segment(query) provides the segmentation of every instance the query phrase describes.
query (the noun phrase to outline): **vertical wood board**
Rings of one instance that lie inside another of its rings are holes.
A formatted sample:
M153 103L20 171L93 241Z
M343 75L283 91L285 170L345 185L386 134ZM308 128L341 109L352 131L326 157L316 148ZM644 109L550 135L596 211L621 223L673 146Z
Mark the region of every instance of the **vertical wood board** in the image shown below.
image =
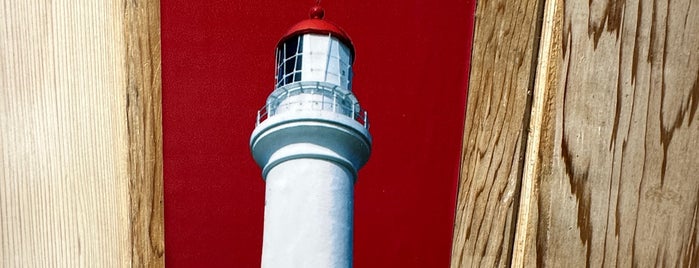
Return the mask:
M517 243L524 241L527 246L521 251L515 250L515 259L521 258L523 264L558 267L649 266L699 267L699 243L697 218L699 213L699 118L696 113L699 103L699 3L687 0L670 1L555 1L553 22L545 30L556 34L541 42L553 42L552 53L539 57L554 70L542 83L546 92L535 95L543 105L531 116L541 118L540 132L539 143L527 145L539 149L536 155L527 155L528 162L540 162L524 179L535 185L531 199L521 201L529 204L529 220L519 227Z
M94 266L107 267L142 266L162 266L162 177L160 137L159 19L157 1L143 2L99 1L4 1L0 8L0 203L0 267L26 266L33 267L49 266L74 267ZM158 40L153 46L133 37L150 34L150 41ZM142 241L149 241L147 248Z
M160 5L158 0L144 0L142 1L125 1L124 28L126 50L125 61L125 71L127 75L126 87L129 154L129 178L132 267L164 267L164 252L163 156L162 147L162 101L160 15Z
M551 103L553 95L549 88L557 83L558 66L556 61L560 56L560 40L556 37L560 35L562 25L560 16L562 5L557 1L546 1L542 17L542 25L540 45L536 69L536 74L530 118L529 132L526 149L517 223L513 249L512 267L537 267L535 246L536 246L537 225L532 223L538 222L538 205L536 197L538 196L539 186L535 176L543 166L539 152L548 150L541 145L548 145L543 140L551 140L553 129L551 122Z
M462 155L462 160L452 250L451 267L502 267L509 266L514 233L524 152L522 147L526 141L526 126L530 101L530 90L533 83L533 71L538 43L539 14L543 1L526 1L482 0L477 3L473 50L471 58L471 68Z

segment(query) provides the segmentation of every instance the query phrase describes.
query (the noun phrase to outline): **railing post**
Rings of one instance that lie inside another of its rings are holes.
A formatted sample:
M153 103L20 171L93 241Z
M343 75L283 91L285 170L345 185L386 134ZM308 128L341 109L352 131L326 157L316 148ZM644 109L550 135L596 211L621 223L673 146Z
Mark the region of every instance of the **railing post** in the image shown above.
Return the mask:
M363 117L364 123L364 127L367 128L368 128L368 115L367 111L364 111L364 119Z
M333 91L333 112L337 113L337 92L335 91Z

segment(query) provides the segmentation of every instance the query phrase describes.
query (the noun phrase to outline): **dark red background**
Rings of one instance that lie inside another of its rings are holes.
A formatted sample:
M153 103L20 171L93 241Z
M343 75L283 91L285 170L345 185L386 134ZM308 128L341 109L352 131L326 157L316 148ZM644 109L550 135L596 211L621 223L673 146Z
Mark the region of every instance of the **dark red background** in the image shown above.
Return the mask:
M474 8L474 0L417 1L327 1L322 2L327 18L343 27L352 38L357 51L353 89L363 107L368 110L374 139L373 152L368 164L360 172L356 186L354 259L355 267L447 267L449 263L456 190L460 153ZM316 1L222 0L199 1L162 0L162 48L166 264L170 267L260 267L264 201L264 185L259 168L252 160L248 145L256 113L274 87L274 46L289 27L308 16L308 10Z

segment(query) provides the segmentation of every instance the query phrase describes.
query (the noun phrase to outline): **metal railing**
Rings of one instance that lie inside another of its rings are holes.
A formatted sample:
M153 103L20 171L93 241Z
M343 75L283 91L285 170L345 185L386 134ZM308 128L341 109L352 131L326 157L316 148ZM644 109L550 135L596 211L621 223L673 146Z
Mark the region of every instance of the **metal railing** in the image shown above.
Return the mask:
M321 82L296 82L280 88L274 91L268 99L267 104L257 111L256 126L269 118L279 114L290 113L302 111L327 111L347 116L361 124L368 129L369 125L368 112L361 108L357 100L351 92L342 89L338 86L329 83ZM302 100L294 100L296 96Z

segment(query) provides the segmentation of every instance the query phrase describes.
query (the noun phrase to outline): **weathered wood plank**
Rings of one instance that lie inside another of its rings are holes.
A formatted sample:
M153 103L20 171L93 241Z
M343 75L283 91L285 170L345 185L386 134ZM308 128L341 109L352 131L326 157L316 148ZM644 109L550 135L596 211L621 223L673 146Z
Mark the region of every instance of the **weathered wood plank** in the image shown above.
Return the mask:
M96 266L101 267L162 266L162 170L160 124L159 24L157 0L146 3L137 1L64 1L27 0L23 1L3 1L0 8L0 72L0 267L73 267Z
M509 265L514 232L524 151L523 145L526 141L526 130L530 98L528 92L533 84L533 71L538 43L539 15L543 1L532 0L526 1L482 0L477 2L474 42L471 60L471 68L463 145L462 168L459 185L451 263L451 267L501 267Z
M699 240L697 219L699 211L699 117L696 113L699 103L699 3L689 0L657 1L559 1L555 22L549 27L561 27L550 41L560 43L549 56L556 72L545 80L547 94L535 94L542 99L543 107L538 110L542 119L540 143L528 145L539 147L538 154L526 156L540 162L530 177L524 177L539 187L534 194L530 220L524 230L536 230L536 233L522 231L527 241L522 263L556 267L603 266L661 266L699 267Z
M129 143L129 184L132 255L131 263L133 267L164 267L163 161L162 144L161 58L160 33L160 6L158 0L142 0L140 1L125 1L124 28L126 49L125 62L126 79L128 135Z
M529 130L520 198L518 216L513 251L512 267L537 267L535 246L536 242L538 215L538 182L535 177L542 167L539 151L548 149L540 147L547 142L542 143L541 140L551 140L553 129L550 109L553 95L551 88L555 88L557 82L558 64L561 43L559 38L562 26L561 20L562 4L558 1L546 1L542 19L543 23L537 63Z

